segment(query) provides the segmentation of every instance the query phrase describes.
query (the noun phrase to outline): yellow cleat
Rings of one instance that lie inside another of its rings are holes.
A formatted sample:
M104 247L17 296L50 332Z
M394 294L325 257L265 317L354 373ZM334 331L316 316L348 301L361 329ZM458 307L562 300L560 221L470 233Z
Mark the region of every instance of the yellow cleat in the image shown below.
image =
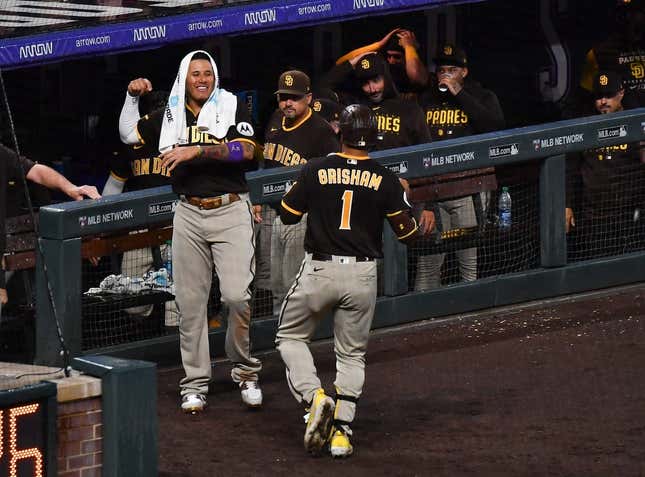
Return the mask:
M323 389L318 389L315 394L311 406L304 436L304 446L307 451L314 454L319 454L328 441L331 432L333 420L335 404L333 400L325 394Z
M349 436L351 435L351 431L347 428L346 430L341 428L342 429L334 429L333 432L330 443L330 452L333 458L340 458L349 457L353 452L353 447L351 444Z

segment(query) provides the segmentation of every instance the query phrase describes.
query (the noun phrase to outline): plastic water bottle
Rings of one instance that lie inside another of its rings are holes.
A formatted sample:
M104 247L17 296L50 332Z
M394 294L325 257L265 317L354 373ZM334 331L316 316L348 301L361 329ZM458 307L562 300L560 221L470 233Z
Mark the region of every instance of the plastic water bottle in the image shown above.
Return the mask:
M172 242L173 241L169 240L165 242L166 246L166 259L164 263L164 267L167 271L169 277L172 277Z
M510 229L512 223L511 210L511 197L507 187L503 187L500 195L498 205L499 217L499 227L506 230Z

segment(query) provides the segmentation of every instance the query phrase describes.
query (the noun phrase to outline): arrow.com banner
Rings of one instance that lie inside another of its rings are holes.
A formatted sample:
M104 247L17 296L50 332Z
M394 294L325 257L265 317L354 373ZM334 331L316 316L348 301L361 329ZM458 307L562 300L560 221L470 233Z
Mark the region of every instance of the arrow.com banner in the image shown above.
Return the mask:
M66 58L148 48L195 38L242 32L254 32L307 25L396 11L422 8L426 6L452 3L444 0L287 0L257 3L250 5L212 8L213 1L183 0L144 0L128 3L128 7L111 7L94 3L79 3L27 0L8 2L13 5L0 7L0 29L3 37L0 41L0 67L16 67L56 61ZM152 20L134 21L146 12L160 8L166 16L151 15ZM33 31L50 30L46 33L8 38L7 35L24 35L21 28L29 28ZM204 3L204 9L188 14L184 13L188 7L194 9L197 3ZM89 28L83 26L90 22L94 24L102 21L111 23ZM170 8L178 14L167 17Z

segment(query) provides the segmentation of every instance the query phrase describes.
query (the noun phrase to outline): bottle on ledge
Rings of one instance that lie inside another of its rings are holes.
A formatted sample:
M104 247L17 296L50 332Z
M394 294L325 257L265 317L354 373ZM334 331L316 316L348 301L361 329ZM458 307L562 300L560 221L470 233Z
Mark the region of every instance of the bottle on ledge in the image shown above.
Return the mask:
M167 271L169 277L172 278L172 241L170 240L165 241L166 247L165 256L166 258L164 262L164 267Z
M512 221L511 212L511 197L507 187L503 187L499 198L498 205L498 213L499 211L498 220L498 224L501 229L508 230L511 228Z

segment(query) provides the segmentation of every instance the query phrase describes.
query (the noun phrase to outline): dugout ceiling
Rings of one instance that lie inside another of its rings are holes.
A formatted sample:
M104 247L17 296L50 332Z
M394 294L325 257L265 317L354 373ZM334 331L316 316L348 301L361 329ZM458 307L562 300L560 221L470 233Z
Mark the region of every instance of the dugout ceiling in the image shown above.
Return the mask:
M252 33L327 23L368 16L407 11L445 5L477 2L482 0L279 0L262 2L243 0L85 0L62 1L51 0L0 0L0 68L13 68L42 64L72 58L147 49L180 41L232 34Z

